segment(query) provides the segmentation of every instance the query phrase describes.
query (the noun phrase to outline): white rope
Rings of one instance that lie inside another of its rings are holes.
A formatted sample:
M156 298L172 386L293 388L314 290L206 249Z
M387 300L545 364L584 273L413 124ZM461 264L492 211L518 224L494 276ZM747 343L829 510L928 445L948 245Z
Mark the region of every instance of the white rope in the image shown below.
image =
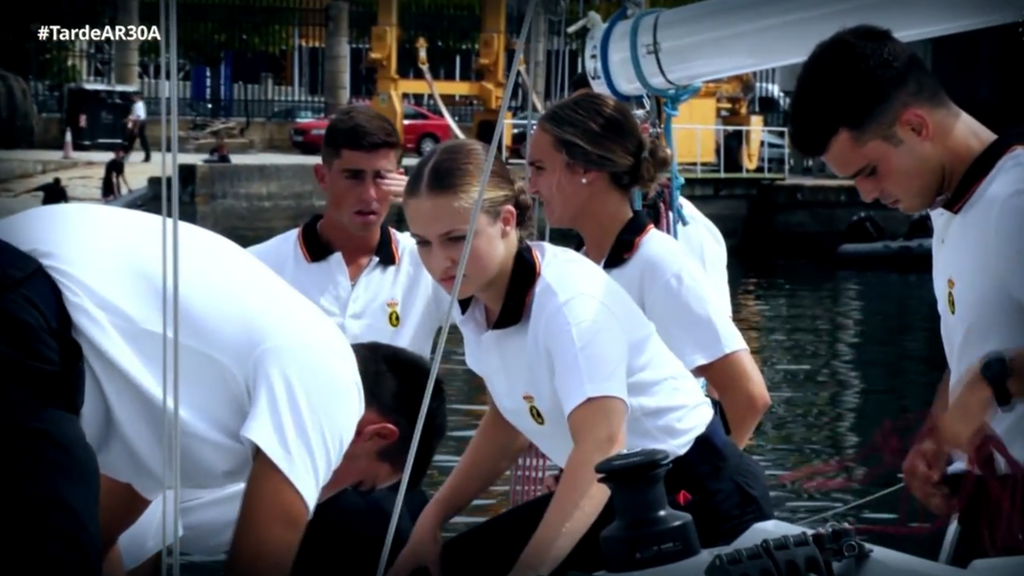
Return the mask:
M901 481L899 484L852 503L836 508L824 513L808 518L796 523L798 526L805 526L814 522L834 515L839 513L862 505L899 490L903 488L905 484Z
M377 576L384 576L386 566L409 481L409 474L412 469L435 382L440 368L443 351L451 323L477 224L482 209L488 178L495 162L497 150L503 141L506 114L509 107L518 69L517 65L511 67L510 76L507 80L490 147L483 170L476 200L473 207L465 240L449 302L433 359L431 369L402 477L377 571ZM527 37L536 9L537 0L530 0L524 20L523 26L519 34L512 62L517 64L522 57Z

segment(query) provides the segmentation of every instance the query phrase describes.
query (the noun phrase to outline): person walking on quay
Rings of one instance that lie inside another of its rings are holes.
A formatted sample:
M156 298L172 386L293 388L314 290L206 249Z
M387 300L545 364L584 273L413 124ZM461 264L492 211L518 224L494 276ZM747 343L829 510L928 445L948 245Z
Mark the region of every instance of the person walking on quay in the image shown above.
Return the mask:
M144 153L143 162L150 162L151 158L151 152L146 131L147 117L147 112L144 99L141 92L137 92L133 94L133 102L129 116L126 120L127 126L126 153L129 157L134 148L136 141L138 141Z

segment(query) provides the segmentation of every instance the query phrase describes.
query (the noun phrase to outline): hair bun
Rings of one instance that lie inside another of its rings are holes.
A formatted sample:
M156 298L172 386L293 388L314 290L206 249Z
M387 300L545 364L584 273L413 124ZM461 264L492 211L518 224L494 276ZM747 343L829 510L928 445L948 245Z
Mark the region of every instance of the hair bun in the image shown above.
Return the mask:
M526 235L532 232L533 225L532 216L534 204L533 199L522 183L517 182L515 186L515 196L513 204L516 214L516 227Z

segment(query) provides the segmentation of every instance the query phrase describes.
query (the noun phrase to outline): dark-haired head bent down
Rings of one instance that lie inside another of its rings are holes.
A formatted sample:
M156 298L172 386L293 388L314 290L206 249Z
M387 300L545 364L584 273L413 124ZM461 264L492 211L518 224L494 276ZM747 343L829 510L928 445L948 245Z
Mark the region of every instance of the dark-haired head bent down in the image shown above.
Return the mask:
M469 242L468 259L457 295L460 309L458 324L464 338L466 365L485 381L492 402L455 469L424 511L391 573L403 576L426 564L448 576L488 573L518 576L600 570L604 566L596 534L611 521L607 489L597 483L596 463L625 448L663 448L675 459L665 487L674 498L684 491L692 497L685 508L693 514L703 544L728 543L754 523L772 517L762 471L728 440L694 377L659 338L657 332L628 294L597 265L571 250L528 240L532 200L500 160L484 175L487 147L476 141L454 141L437 146L413 171L406 189L405 207L411 234L417 241L422 262L446 291L453 292L462 248ZM509 469L530 442L565 470L556 493L519 505L456 536L440 547L439 529ZM481 181L485 182L482 209L473 239L466 239L473 206Z

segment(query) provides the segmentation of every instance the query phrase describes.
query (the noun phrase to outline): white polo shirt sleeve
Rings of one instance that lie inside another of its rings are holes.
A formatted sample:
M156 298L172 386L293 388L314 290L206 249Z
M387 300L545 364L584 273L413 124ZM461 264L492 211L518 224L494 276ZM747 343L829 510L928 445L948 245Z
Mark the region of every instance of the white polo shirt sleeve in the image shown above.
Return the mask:
M731 317L731 310L723 306L723 297L714 291L715 287L707 273L683 260L670 262L664 261L663 276L657 281L643 283L643 306L645 314L656 327L658 334L672 352L690 371L703 366L734 352L748 349L746 342Z
M254 357L250 367L251 395L251 409L240 434L271 459L292 483L304 499L312 516L322 490L340 463L344 453L354 436L356 425L364 410L364 401L359 371L351 348L339 349L333 346L298 343L263 347Z
M1017 176L1013 190L1007 192L995 212L995 221L990 229L992 235L990 245L993 251L993 264L1003 275L1004 284L1019 304L1024 305L1024 161L1010 168ZM1013 182L1012 177L1007 177L1007 182Z
M552 369L552 379L566 416L586 400L597 397L617 397L627 403L628 351L627 331L616 314L599 298L590 294L578 294L544 311L541 333L546 340L547 360Z

